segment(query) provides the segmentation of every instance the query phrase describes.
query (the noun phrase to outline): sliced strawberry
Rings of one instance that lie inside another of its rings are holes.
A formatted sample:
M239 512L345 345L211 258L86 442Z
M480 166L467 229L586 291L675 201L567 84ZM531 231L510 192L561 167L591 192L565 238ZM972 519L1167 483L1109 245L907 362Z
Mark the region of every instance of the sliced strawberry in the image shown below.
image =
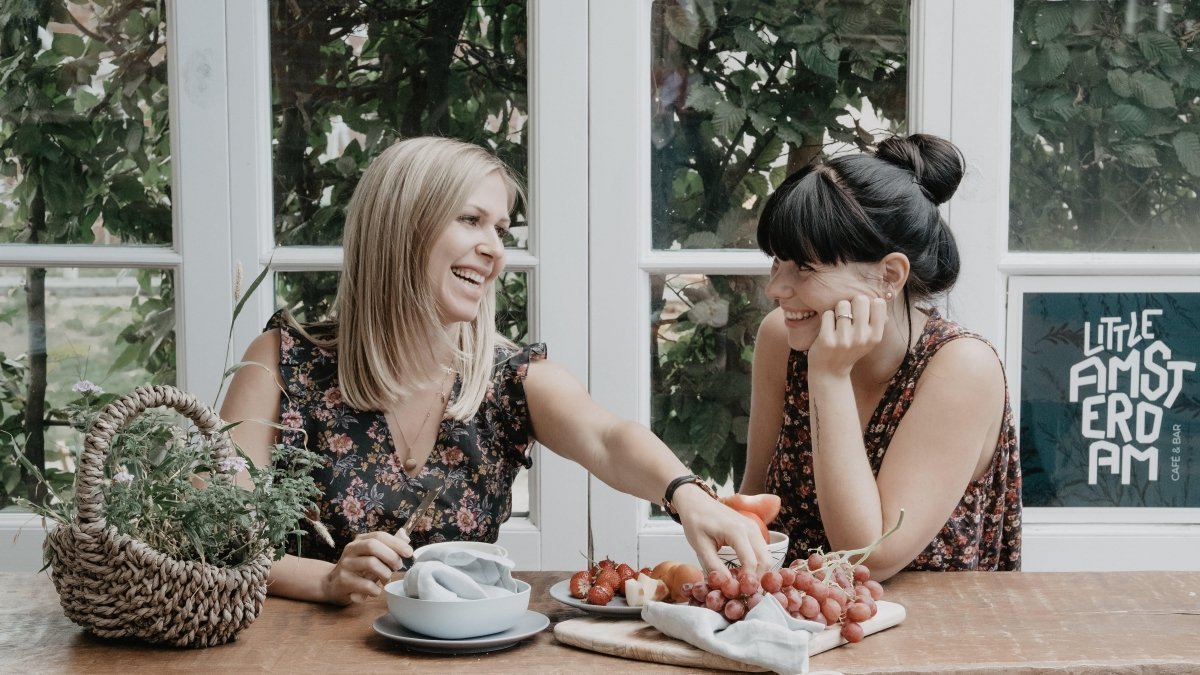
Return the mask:
M614 595L612 588L605 585L594 585L588 590L587 603L595 605L607 605L613 599Z
M591 587L590 576L587 571L579 571L572 576L569 583L569 592L571 596L578 599L582 599L586 598Z

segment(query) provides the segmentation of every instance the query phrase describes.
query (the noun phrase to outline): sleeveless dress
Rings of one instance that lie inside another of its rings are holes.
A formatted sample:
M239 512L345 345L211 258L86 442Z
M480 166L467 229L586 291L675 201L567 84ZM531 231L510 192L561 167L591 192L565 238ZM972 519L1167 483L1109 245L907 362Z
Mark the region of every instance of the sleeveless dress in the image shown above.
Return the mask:
M908 570L942 571L947 570L1019 570L1021 558L1021 472L1019 452L1007 391L1004 412L996 449L987 471L968 485L960 502L930 544L904 569ZM819 514L812 461L806 352L792 351L789 357L783 423L766 479L766 491L779 495L783 504L776 525L791 537L787 560L806 557L809 549L831 550ZM930 360L942 346L957 338L985 339L929 310L929 320L916 345L907 355L889 384L865 431L864 444L873 473L877 475L892 438L911 403L919 379Z
M302 446L307 432L308 448L322 456L322 464L313 471L320 495L317 499L320 518L335 542L332 548L308 529L297 550L294 537L287 546L290 554L336 562L344 546L362 532L399 530L430 488L446 485L427 515L418 521L410 536L414 548L428 543L451 540L495 542L501 524L511 516L511 486L520 469L533 463L528 452L534 440L523 383L531 360L546 358L546 346L540 342L519 350L497 349L492 384L474 417L463 422L443 416L433 450L417 476L409 477L396 457L393 439L383 412L356 410L341 400L336 353L315 345L287 322L279 312L272 317L267 327L281 330L280 373L287 392L280 402L281 443ZM458 398L463 382L456 374L448 405ZM313 328L312 335L323 338L327 336Z

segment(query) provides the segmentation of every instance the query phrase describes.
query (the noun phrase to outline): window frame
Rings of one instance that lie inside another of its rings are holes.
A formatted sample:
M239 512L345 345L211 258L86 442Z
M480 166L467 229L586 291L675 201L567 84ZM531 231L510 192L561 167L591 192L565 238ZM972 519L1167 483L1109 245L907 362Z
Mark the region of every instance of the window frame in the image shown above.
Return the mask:
M168 76L172 151L173 241L171 247L27 245L0 245L0 265L19 267L153 267L171 270L176 276L178 386L209 402L217 396L230 336L228 323L210 318L232 316L235 268L249 281L268 266L272 272L337 270L341 262L341 247L278 247L274 246L271 171L270 21L267 0L202 3L168 0ZM555 359L587 384L588 358L586 336L587 240L587 143L588 61L586 0L530 0L528 26L530 47L529 220L533 226L527 250L509 249L507 269L528 274L530 339L548 341ZM510 549L521 569L568 569L579 565L577 552L586 546L586 470L536 445L530 481L530 517L513 518L501 527L500 543ZM236 360L262 329L275 304L272 273L247 302L232 331L231 360ZM40 568L42 532L29 526L30 514L11 510L0 513L0 535L22 533L2 569Z

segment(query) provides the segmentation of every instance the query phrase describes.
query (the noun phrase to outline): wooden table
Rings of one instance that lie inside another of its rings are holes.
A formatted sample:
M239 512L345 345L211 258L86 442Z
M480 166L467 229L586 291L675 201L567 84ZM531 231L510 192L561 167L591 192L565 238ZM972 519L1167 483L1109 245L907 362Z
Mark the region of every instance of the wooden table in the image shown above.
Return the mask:
M812 670L851 673L1200 673L1200 572L1156 573L905 573L888 582L886 598L906 605L908 617L900 626L812 658ZM386 610L382 599L350 608L334 608L269 597L261 616L234 643L204 650L184 650L93 638L65 618L50 580L44 575L0 573L0 672L224 672L228 671L397 673L416 672L461 673L649 673L680 672L675 667L620 659L558 644L549 629L510 649L481 655L439 656L411 652L373 632L370 622ZM556 622L584 615L551 599L546 589L566 573L518 573L533 585L532 607Z

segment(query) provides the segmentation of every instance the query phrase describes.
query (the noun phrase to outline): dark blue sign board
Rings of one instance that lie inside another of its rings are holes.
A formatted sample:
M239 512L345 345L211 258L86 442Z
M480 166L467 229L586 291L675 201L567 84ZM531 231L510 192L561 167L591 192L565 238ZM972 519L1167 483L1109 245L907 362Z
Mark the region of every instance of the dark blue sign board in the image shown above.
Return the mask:
M1200 507L1200 307L1200 292L1025 292L1022 297L1019 410L1024 504L1035 507Z

